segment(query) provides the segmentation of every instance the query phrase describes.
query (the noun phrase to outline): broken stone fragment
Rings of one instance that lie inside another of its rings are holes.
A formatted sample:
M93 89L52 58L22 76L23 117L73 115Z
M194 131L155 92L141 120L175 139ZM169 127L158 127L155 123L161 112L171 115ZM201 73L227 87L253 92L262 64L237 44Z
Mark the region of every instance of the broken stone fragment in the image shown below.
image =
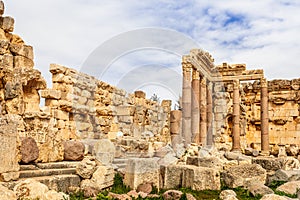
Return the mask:
M76 169L76 173L81 177L84 179L88 179L91 178L91 177L96 170L97 164L95 158L91 157L86 157L77 165Z
M1 17L0 20L0 29L1 27L4 31L9 32L13 32L14 28L14 19L12 17L6 16L8 17Z

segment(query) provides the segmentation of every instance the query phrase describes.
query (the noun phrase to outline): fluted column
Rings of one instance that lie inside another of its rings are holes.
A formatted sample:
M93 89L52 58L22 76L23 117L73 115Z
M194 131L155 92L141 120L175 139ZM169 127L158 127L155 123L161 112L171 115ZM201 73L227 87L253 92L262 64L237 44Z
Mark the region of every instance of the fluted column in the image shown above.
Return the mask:
M191 120L192 134L192 142L198 143L199 142L200 126L199 121L200 123L200 112L199 108L200 92L200 76L199 72L195 69L193 69L192 76L192 116Z
M269 154L269 123L268 104L268 86L267 81L264 77L262 80L261 78L261 150L262 154Z
M191 130L191 98L192 100L191 91L191 75L192 65L189 63L183 63L182 66L183 70L183 74L182 93L182 136L185 141L185 145L187 145L191 143L191 135L192 137Z
M205 77L201 77L200 86L200 142L204 147L207 143L207 81Z
M233 144L232 151L240 151L240 113L240 103L239 86L239 81L237 80L236 79L233 83Z
M213 107L212 90L212 82L209 82L207 86L207 145L212 145L213 143L213 134L212 130L213 114Z

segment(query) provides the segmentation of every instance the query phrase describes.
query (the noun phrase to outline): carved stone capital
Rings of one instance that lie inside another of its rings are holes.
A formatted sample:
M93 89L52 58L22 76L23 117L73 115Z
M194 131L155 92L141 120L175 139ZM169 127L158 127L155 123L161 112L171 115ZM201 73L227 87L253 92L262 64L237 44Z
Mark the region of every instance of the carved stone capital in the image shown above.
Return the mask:
M268 80L267 82L266 78L262 78L260 81L261 83L261 87L268 87Z
M234 80L233 83L233 89L239 89L240 84L239 80Z
M199 80L200 79L200 75L199 71L198 71L195 69L193 69L192 74L192 79L195 80Z
M190 63L182 63L182 68L183 72L191 72L192 68L192 64Z

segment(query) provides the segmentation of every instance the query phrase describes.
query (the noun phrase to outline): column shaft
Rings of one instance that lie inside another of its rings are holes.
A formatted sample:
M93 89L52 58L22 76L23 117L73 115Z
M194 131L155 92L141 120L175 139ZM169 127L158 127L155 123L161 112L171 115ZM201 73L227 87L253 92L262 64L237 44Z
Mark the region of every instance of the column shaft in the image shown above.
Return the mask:
M206 82L207 82L205 77L203 77L201 78L200 89L200 142L204 147L207 143L207 93Z
M207 145L212 145L213 143L213 135L212 130L213 114L213 107L212 90L212 83L210 82L207 87Z
M268 104L268 87L267 82L265 78L261 79L261 149L262 153L269 154L269 123Z
M192 65L189 63L183 63L182 68L183 66L183 74L182 93L182 137L185 141L185 145L187 145L191 143L191 98L192 100L191 93L191 75Z
M192 138L192 142L199 143L199 140L200 128L199 124L200 120L199 103L200 95L200 78L199 73L198 71L194 69L193 71L192 85L192 116L191 120Z
M237 79L233 84L233 120L233 144L232 151L240 151L240 103L239 86L239 82Z

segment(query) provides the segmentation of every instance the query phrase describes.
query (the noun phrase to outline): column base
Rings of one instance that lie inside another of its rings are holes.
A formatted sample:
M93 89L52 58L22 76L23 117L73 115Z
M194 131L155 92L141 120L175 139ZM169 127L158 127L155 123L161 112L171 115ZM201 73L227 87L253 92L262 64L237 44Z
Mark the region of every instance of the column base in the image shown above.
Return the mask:
M270 154L270 152L268 151L261 151L259 155L262 156L269 156Z
M241 153L241 149L231 149L231 152L237 153Z

